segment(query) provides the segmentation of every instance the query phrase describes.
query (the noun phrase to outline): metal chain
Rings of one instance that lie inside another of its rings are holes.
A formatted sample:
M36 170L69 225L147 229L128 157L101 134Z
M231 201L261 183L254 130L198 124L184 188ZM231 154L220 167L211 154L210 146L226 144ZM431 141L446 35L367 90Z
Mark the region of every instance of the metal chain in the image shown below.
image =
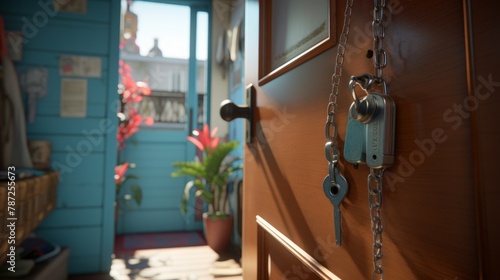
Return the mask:
M383 177L385 169L381 168L378 169L370 168L370 173L368 176L368 197L371 221L371 228L373 235L373 265L372 280L385 278L382 266L382 258L383 254L382 239L383 226L381 216L382 199L383 189ZM385 7L385 0L374 0L374 6L372 26L374 42L373 44L374 54L373 58L375 67L374 74L377 83L383 83L385 95L387 94L386 85L382 77L383 71L387 64L387 55L383 47L383 40L385 36L385 29L383 23L383 15Z
M352 11L354 0L347 0L346 7L344 14L344 22L337 49L334 73L331 79L332 87L327 108L327 120L325 126L325 136L328 141L326 144L327 152L326 157L329 164L330 177L333 184L335 179L334 172L338 172L337 166L338 162L338 150L335 145L336 138L338 132L336 120L337 102L346 49L350 27ZM368 177L368 197L370 209L371 224L371 228L373 235L373 267L372 279L383 279L382 257L383 255L382 238L383 226L381 216L382 199L383 179L384 169L377 169L371 168ZM383 23L383 14L385 7L385 0L374 0L375 7L373 17L372 26L374 41L373 47L374 51L374 64L375 68L374 75L377 82L382 82L383 69L387 64L387 55L383 47L383 40L385 36L385 31Z
M385 0L374 0L374 6L372 26L374 41L373 45L374 53L373 59L375 68L374 75L377 78L382 78L383 69L387 64L387 55L383 47L383 40L385 36L385 29L383 23L383 15L385 7Z
M332 87L327 108L327 120L325 126L325 136L328 141L326 144L326 157L329 164L329 173L332 183L336 183L334 173L338 171L338 150L335 145L338 130L336 121L337 101L339 90L339 86L341 78L343 67L346 49L350 27L352 11L354 0L347 0L344 15L344 21L341 35L338 42L334 73L331 78Z
M384 169L377 169L371 168L368 177L368 198L370 211L371 223L371 228L373 235L373 268L372 279L383 279L382 258L383 254L382 239L383 226L381 216L382 199L383 181L383 177Z

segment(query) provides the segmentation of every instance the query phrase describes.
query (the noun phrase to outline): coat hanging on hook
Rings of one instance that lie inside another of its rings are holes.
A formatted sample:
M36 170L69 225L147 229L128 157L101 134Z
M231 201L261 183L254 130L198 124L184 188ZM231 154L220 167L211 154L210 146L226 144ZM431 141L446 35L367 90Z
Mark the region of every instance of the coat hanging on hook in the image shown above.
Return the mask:
M27 145L26 126L24 111L21 95L20 86L15 68L7 53L7 45L5 39L4 22L2 17L0 17L0 58L1 62L0 77L0 98L1 114L0 119L1 123L0 130L1 157L2 168L9 166L13 166L17 168L32 168L32 163Z

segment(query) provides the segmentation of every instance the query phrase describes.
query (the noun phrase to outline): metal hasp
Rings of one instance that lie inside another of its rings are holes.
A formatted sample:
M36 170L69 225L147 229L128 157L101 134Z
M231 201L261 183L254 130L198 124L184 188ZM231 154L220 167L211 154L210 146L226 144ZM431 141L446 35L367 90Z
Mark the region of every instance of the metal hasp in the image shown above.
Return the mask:
M220 115L223 120L229 122L237 118L246 118L246 128L245 126L246 134L246 143L249 144L251 143L254 135L254 110L256 103L256 92L255 88L253 84L249 84L245 89L246 99L246 105L239 106L233 103L231 100L227 99L221 102L220 107Z

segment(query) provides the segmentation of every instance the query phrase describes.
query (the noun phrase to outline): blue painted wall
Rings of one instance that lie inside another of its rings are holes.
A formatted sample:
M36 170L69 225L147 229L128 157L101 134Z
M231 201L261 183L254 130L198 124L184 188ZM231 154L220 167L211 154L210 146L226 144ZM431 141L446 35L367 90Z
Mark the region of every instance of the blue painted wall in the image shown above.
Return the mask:
M25 39L22 61L15 63L20 73L31 67L44 67L48 69L48 91L46 96L38 100L36 121L27 127L29 139L46 139L52 141L52 166L61 171L61 181L59 186L57 208L50 214L37 231L39 235L53 242L71 248L69 274L109 271L114 237L114 193L115 189L113 177L116 160L116 88L118 81L117 71L120 4L118 0L88 0L86 14L55 12L52 5L52 0L18 0L14 1L1 1L0 6L0 14L4 16L7 31L22 31ZM59 59L61 55L73 55L94 56L102 59L102 76L98 78L88 78L88 99L87 116L83 118L60 118L60 86L62 77L59 72Z

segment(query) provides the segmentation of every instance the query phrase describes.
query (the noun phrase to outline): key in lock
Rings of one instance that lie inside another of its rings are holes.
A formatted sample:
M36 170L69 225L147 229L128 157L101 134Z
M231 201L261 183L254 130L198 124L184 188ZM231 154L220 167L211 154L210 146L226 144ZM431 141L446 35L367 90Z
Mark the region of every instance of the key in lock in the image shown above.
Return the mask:
M365 163L372 168L384 168L392 166L394 162L394 146L395 116L396 110L394 101L389 95L372 92L368 93L360 102L353 91L353 95L355 100L351 106L349 112L345 143L344 148L344 156L347 161L353 163ZM354 90L354 86L350 88Z

